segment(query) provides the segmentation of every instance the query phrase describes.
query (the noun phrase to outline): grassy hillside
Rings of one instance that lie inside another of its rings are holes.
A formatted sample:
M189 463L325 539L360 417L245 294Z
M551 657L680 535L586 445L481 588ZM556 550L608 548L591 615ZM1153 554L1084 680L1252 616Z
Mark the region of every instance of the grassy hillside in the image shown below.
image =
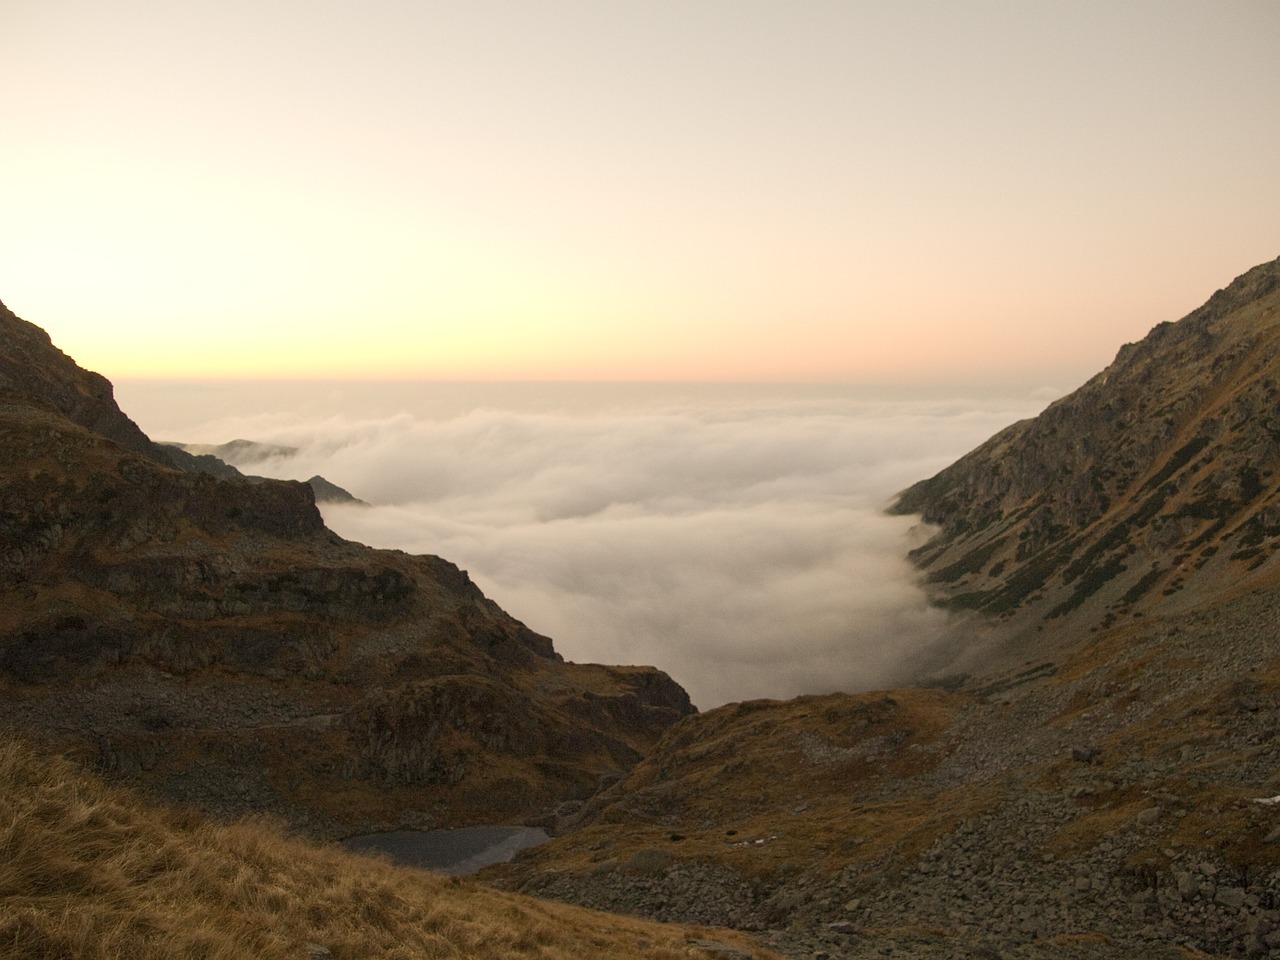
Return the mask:
M144 806L131 792L106 786L59 758L43 757L18 740L0 739L0 956L21 960L191 957L216 960L380 957L399 960L638 957L659 960L706 955L698 941L737 946L755 957L772 957L735 934L652 924L531 900L289 839L273 825L257 821L219 827L196 815Z

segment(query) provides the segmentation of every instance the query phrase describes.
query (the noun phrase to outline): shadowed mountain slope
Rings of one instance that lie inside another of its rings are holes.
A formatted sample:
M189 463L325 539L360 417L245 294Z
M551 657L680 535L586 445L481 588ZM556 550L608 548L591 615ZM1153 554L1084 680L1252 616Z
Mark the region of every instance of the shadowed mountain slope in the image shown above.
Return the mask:
M545 816L560 803L590 795L600 779L626 771L673 721L692 711L686 692L657 669L565 664L546 639L504 613L447 560L372 549L342 540L324 527L310 488L304 483L219 478L178 469L115 407L109 383L58 352L43 332L0 307L0 724L42 737L162 796L226 813L268 809L317 833L338 834L378 827L433 826Z

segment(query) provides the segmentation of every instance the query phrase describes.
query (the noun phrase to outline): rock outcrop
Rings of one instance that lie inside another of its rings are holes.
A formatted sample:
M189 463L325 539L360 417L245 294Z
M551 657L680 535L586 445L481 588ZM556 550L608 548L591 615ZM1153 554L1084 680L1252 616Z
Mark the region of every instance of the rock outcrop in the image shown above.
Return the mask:
M565 664L548 640L519 623L482 595L465 573L441 558L375 550L340 539L323 525L311 487L303 483L218 477L179 468L114 405L110 384L57 351L43 332L0 307L0 723L52 742L167 799L196 803L219 813L270 810L316 834L531 818L592 793L601 778L623 774L672 722L693 711L685 691L657 669Z

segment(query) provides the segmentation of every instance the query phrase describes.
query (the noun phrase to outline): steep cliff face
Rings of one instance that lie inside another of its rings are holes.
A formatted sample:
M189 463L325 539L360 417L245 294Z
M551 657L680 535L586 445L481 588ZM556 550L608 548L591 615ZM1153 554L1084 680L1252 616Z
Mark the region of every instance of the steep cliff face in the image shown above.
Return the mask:
M668 676L650 668L566 664L542 638L485 598L464 573L443 559L376 550L342 540L326 528L304 483L222 478L178 469L115 406L108 381L80 369L37 328L2 310L0 317L0 722L46 738L162 795L228 812L267 808L317 832L526 818L593 791L600 778L624 773L672 722L693 711L686 694Z
M1249 270L1180 322L1160 324L1142 342L1126 345L1107 369L1032 420L1014 424L942 472L904 491L894 512L920 514L940 531L913 555L942 602L1008 619L1070 618L1075 625L1106 624L1135 613L1184 608L1270 574L1280 540L1280 266L1280 259Z

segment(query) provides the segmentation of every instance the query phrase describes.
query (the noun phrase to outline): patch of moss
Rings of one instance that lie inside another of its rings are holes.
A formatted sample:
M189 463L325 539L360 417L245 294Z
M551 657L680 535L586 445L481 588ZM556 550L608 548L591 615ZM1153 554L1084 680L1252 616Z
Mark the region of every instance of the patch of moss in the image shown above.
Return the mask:
M1072 544L1067 542L1055 548L1044 551L1010 575L1001 587L987 592L985 601L977 606L992 612L999 613L1014 609L1030 595L1043 587L1048 579L1070 555Z
M1227 518L1219 518L1216 522L1199 534L1195 539L1190 542L1189 546L1193 549L1209 542L1218 536L1227 524Z
M1241 493L1243 498L1246 502L1254 500L1265 490L1260 473L1257 468L1251 465L1246 465L1240 471Z
M960 610L973 610L984 609L995 592L988 590L972 591L939 601L939 606L945 609Z
M1209 444L1209 438L1205 436L1197 436L1175 452L1161 469L1144 483L1139 493L1159 487Z
M1149 571L1122 596L1120 602L1121 606L1129 606L1136 602L1151 589L1158 580L1167 572L1162 568L1156 567Z
M959 560L931 574L928 578L929 582L942 583L952 582L959 579L968 574L979 572L1003 543L1003 537L978 547L970 551Z
M1095 593L1127 568L1119 557L1114 557L1105 564L1092 569L1082 577L1072 595L1050 611L1048 615L1050 619L1063 615L1079 607L1087 598Z

